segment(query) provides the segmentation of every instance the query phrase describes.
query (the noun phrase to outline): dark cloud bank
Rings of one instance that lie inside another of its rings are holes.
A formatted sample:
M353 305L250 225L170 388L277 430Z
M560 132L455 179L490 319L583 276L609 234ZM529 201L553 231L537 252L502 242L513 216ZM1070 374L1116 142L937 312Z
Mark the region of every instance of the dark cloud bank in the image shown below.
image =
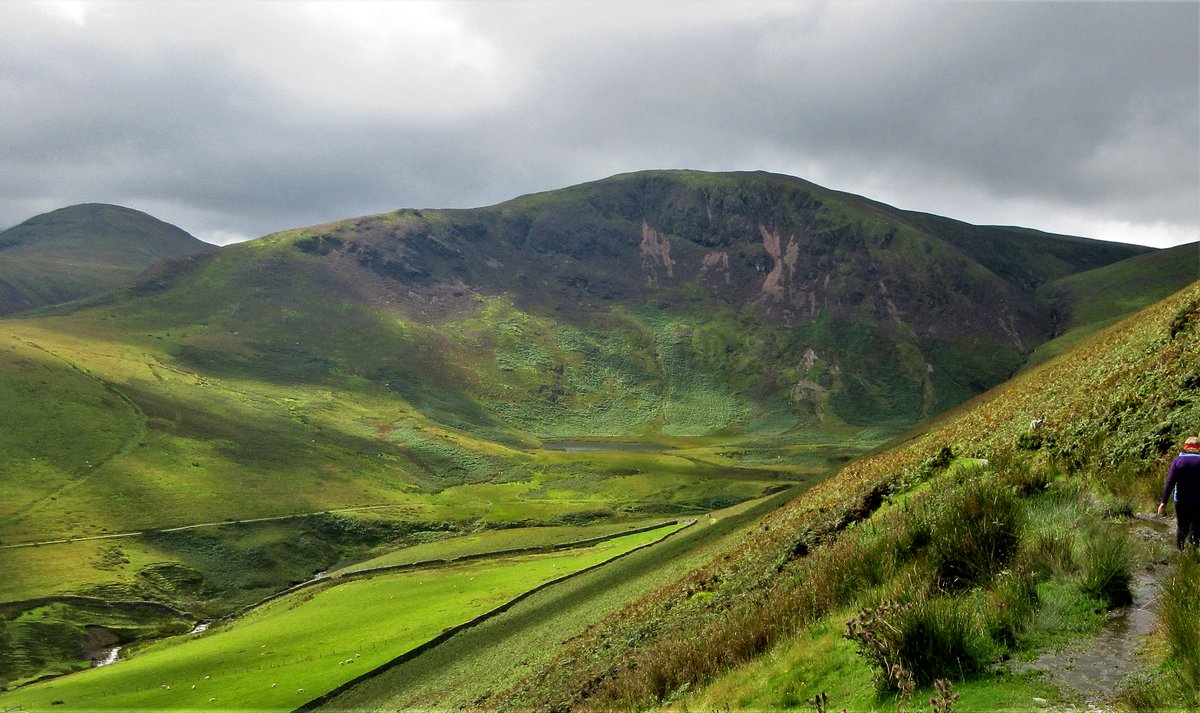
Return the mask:
M466 207L644 168L759 169L788 173L899 205L982 223L1007 223L1163 246L1197 239L1200 186L1200 5L1193 3L788 3L778 4L688 3L364 5L106 3L0 3L0 215L0 226L70 203L104 201L139 207L217 243L280 229L402 207Z

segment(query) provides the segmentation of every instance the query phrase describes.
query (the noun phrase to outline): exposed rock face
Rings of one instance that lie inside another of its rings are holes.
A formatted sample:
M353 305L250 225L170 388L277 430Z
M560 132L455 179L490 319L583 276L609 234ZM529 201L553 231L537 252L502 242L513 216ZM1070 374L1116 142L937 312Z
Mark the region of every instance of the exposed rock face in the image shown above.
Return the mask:
M640 245L642 260L642 266L647 276L647 281L652 285L657 285L659 281L659 267L663 269L667 278L674 278L674 262L671 258L670 240L643 221L642 226L642 237Z
M730 261L728 253L723 251L714 251L704 255L699 276L702 280L715 277L716 273L720 273L724 284L729 286L732 282L729 270Z

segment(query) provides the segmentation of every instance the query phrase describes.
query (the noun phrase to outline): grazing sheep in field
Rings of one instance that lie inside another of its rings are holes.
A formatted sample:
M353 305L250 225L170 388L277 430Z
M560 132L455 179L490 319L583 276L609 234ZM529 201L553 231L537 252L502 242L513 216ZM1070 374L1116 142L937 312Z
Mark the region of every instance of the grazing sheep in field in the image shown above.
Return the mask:
M214 703L216 702L216 698L210 698L209 701L209 703Z
M271 686L272 690L273 689L277 687L277 683L272 683Z

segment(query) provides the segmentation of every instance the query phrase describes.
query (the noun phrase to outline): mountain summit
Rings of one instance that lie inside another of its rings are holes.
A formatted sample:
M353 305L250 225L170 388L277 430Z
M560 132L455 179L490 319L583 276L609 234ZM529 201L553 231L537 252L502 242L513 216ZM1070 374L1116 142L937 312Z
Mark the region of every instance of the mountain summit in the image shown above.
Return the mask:
M178 228L139 211L109 204L81 204L39 215L0 233L0 315L17 312L81 298L118 287L155 261L199 252L213 247Z

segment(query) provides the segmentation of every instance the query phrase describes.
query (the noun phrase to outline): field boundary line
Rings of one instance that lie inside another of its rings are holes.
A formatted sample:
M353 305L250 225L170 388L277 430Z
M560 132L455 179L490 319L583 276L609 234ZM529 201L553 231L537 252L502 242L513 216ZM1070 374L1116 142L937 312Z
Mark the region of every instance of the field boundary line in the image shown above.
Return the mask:
M486 559L492 557L576 549L602 543L617 538L651 531L680 523L678 518L636 528L583 539L548 545L543 545L464 554L454 557L424 560L408 563L400 563L393 565L385 565L359 570L350 570L343 573L334 572L329 574L330 579L344 578L368 572L377 572L451 564L478 559Z
M176 608L167 603L147 600L107 600L80 595L61 594L63 595L50 595L23 600L0 602L0 612L11 610L23 611L29 609L54 603L72 604L110 609L119 609L123 607L145 607L157 609L186 620L196 621L197 617L193 614Z
M460 632L478 625L502 613L535 594L552 586L590 572L649 547L656 545L696 524L696 519L683 521L682 527L667 533L655 540L614 556L601 562L543 583L490 610L467 621L446 629L435 637L403 653L389 661L346 682L294 709L291 713L304 713L315 710L320 706L365 681L375 677L432 649L448 640ZM673 524L681 524L678 520ZM663 527L671 525L667 523Z
M48 545L68 544L95 540L124 538L166 532L176 532L204 528L313 517L326 514L353 512L393 507L393 504L373 504L298 513L251 518L195 523L176 526L148 528L143 530L104 534L61 538L49 540L31 541L6 544L0 544L0 549L10 549Z
M323 584L337 585L349 581L402 571L450 566L464 562L516 555L546 553L586 547L622 537L639 534L680 524L680 520L676 519L634 529L577 541L544 546L511 549L463 555L456 558L423 560L415 562L384 566L348 572L344 574L323 576L310 579L265 597L234 612L212 620L210 624L217 627L264 605L294 593ZM696 521L690 520L688 526Z

